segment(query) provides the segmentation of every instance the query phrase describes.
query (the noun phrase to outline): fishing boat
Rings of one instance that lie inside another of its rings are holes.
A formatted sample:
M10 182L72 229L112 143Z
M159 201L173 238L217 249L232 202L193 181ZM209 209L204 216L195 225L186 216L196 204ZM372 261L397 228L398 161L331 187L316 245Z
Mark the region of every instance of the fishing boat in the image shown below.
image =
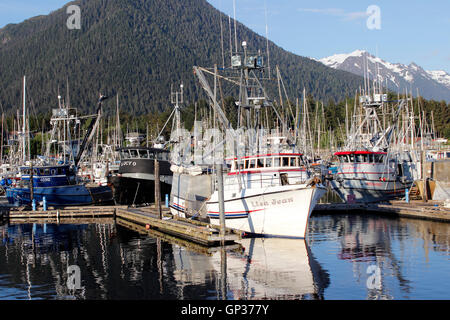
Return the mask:
M6 196L10 204L17 205L31 205L33 199L38 203L43 204L45 201L47 205L57 207L85 205L100 204L110 204L112 200L112 193L110 188L106 186L90 186L86 184L77 182L77 177L75 171L71 165L67 164L63 165L30 166L25 166L20 168L21 179L10 185L6 190Z
M53 109L53 115L51 122L53 127L51 137L47 145L47 155L34 160L26 160L25 156L19 170L18 179L6 186L6 195L9 203L15 205L31 205L34 199L37 203L45 203L49 206L60 207L80 205L103 204L112 202L112 190L107 186L90 186L77 178L77 171L85 153L86 146L92 140L92 136L99 124L101 116L101 103L107 97L100 95L97 106L97 112L90 124L80 147L76 150L74 146L79 144L74 142L75 132L80 123L75 111L61 102L61 98L59 95L59 109ZM57 142L57 151L62 150L59 158L50 157L51 144ZM62 141L58 141L55 136L64 137ZM21 148L25 151L25 138Z
M170 170L169 151L164 149L150 147L132 146L127 147L122 147L118 149L120 156L120 165L117 174L108 179L114 191L114 198L116 203L129 205L136 204L149 203L154 202L154 191L155 177L154 170L155 158L159 164L159 170L161 185L161 195L170 194L170 187L172 183L172 173Z
M405 189L410 188L414 181L415 172L417 172L416 164L410 151L399 144L392 143L393 137L396 133L397 120L401 110L405 106L406 100L387 101L387 94L360 95L360 114L355 115L355 120L349 133L344 147L333 155L338 161L333 178L330 182L333 189L345 203L366 203L390 200L405 196ZM384 113L383 117L385 122L387 117L392 120L391 125L383 127L378 115L378 111L386 113L388 102L393 102L397 104L393 113L390 117Z
M231 166L224 178L224 204L225 210L224 214L227 227L241 230L249 234L262 234L266 236L305 238L309 217L318 200L326 193L326 188L318 177L309 175L306 170L301 153L279 153L275 154L260 154L253 156L248 156L231 161ZM208 215L212 224L220 224L219 201L219 194L217 189L206 203Z
M217 123L215 130L215 141L211 143L211 137L206 136L174 134L179 137L185 137L197 148L194 152L194 163L178 161L176 151L172 168L174 174L170 205L173 214L189 217L205 218L215 225L220 224L220 189L219 176L225 173L224 184L224 216L226 226L240 230L246 234L281 237L305 238L309 216L318 200L325 194L326 189L322 182L322 177L315 175L304 160L296 141L301 137L291 134L295 131L278 112L262 85L262 80L268 80L264 71L263 58L260 54L247 52L247 42L242 43L245 52L236 52L231 57L231 67L213 70L206 68L195 66L194 73L209 98L211 108L215 115L213 123ZM217 86L220 81L237 86L240 99L234 103L237 108L237 124L235 130L221 107L224 103L217 93L222 90ZM266 107L275 113L278 126L270 131L267 119L263 118ZM228 160L224 159L225 153L218 147L226 143L231 142L227 148ZM215 166L221 163L228 169L222 173ZM280 73L277 68L278 83L282 82ZM289 121L296 124L292 116ZM185 145L179 140L178 145ZM193 131L207 131L197 129ZM214 79L209 81L208 76Z

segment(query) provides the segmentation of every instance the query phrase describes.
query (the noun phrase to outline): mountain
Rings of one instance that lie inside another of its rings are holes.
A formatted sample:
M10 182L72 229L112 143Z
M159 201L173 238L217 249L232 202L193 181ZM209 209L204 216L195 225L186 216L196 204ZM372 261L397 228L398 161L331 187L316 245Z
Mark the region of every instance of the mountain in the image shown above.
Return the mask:
M79 0L72 2L48 15L35 17L18 24L10 24L0 30L0 102L4 110L15 113L21 102L21 83L23 74L27 76L27 95L29 104L39 112L45 112L57 105L58 91L63 97L69 91L71 105L84 112L92 112L99 93L112 96L119 92L121 109L134 114L142 114L167 109L169 105L170 86L184 82L185 101L193 101L203 94L193 74L192 67L196 65L211 67L216 63L221 64L221 30L219 20L223 21L224 53L230 52L228 33L229 18L204 0ZM352 95L362 82L360 77L344 71L329 68L316 61L290 53L269 41L272 72L278 64L291 100L300 97L303 88L316 99L339 100ZM237 22L238 39L247 41L249 50L266 49L266 39ZM66 25L69 15L66 11L69 5L78 5L81 10L81 30L69 30ZM272 92L276 92L276 81L272 81ZM106 106L115 104L113 98Z
M391 63L374 56L366 51L361 50L357 50L348 54L338 54L318 60L325 65L335 69L347 71L360 76L364 76L364 65L368 65L369 77L374 80L378 75L382 81L391 89L403 93L407 90L415 95L418 89L420 95L428 99L441 100L450 101L450 75L444 71L427 71L413 62L408 65L397 63Z

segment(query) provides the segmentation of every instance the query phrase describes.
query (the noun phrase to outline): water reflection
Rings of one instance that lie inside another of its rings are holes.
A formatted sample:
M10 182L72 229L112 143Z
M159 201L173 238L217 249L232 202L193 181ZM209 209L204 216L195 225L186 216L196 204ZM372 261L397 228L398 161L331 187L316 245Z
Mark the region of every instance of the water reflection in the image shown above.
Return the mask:
M241 241L244 248L244 252L232 252L228 254L226 263L227 269L228 299L322 299L324 290L329 285L329 278L327 272L323 270L313 256L308 246L304 240L299 240L268 238L252 238ZM213 257L213 265L219 272L223 257L217 252Z
M407 219L392 219L371 215L339 215L312 216L307 241L269 238L244 239L239 244L222 248L205 248L128 223L110 220L97 224L12 224L0 226L0 299L247 299L402 299L419 298L432 299L447 298L450 287L448 272L450 232L449 224ZM75 264L81 269L81 289L69 290L67 284L67 267ZM379 288L368 288L366 284L368 278L367 269L371 264L381 268L381 284Z
M239 245L213 249L203 248L173 242L154 236L149 236L148 231L134 232L111 222L110 224L70 225L42 224L7 225L0 227L2 242L0 249L0 298L7 299L225 299L294 298L315 299L323 297L323 290L329 284L328 276L320 267L303 240L257 239L245 240ZM81 289L69 290L67 284L67 267L71 265L78 265L81 270Z
M426 257L424 262L429 262L429 250L441 253L449 257L450 229L449 224L436 222L411 219L400 219L390 218L364 213L358 215L352 214L348 215L340 214L314 217L309 224L310 236L310 243L313 248L322 242L333 242L337 248L336 253L337 258L350 263L354 279L366 287L366 297L359 298L377 299L411 298L416 289L410 273L413 267L416 274L429 271L427 266L426 270L423 266L422 256ZM371 264L380 268L380 286L372 289L365 281L368 277L368 268ZM439 266L442 261L442 255L433 261L436 266L437 273L443 273ZM445 281L450 280L446 274Z

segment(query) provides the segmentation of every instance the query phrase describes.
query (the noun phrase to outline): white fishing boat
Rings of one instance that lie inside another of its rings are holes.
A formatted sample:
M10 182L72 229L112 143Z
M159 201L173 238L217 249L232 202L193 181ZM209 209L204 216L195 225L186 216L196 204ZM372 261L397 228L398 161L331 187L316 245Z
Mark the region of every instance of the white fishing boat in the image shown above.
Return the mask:
M334 177L330 182L333 189L345 203L366 203L390 200L405 196L405 190L410 188L414 181L417 170L417 161L413 160L414 153L402 143L393 143L396 132L398 119L400 112L406 105L406 100L388 101L386 94L360 95L360 114L355 113L353 125L348 134L345 146L339 151L334 154L338 161ZM397 103L395 110L391 115L387 111L389 102ZM384 122L379 120L378 110L382 113ZM391 125L382 125L391 118Z
M224 173L224 215L226 227L237 229L245 233L266 236L305 238L309 217L319 199L325 194L326 190L320 175L315 175L303 158L298 143L300 139L297 126L300 122L290 109L290 105L279 106L287 115L281 116L272 99L268 97L262 81L270 80L270 68L266 68L261 51L251 53L245 40L242 44L243 51L231 53L229 67L211 69L195 66L194 73L209 99L211 110L214 114L206 127L201 124L197 124L192 134L181 134L179 122L179 109L175 108L176 130L172 140L178 142L171 155L173 178L170 205L173 214L189 217L194 216L209 220L213 224L220 225L219 190L222 186L218 181ZM232 107L237 109L233 119L228 119L222 107L225 103L221 94L221 86L237 86L238 98ZM194 146L193 156L186 158L185 149L180 146ZM226 163L227 172L220 172L215 166ZM278 84L282 85L281 74L277 68ZM269 122L268 111L273 112L274 120ZM199 132L213 131L210 135ZM281 95L277 101L284 101ZM185 161L179 154L184 154ZM234 130L232 122L236 122Z
M258 234L266 236L305 238L309 217L317 202L326 192L326 187L321 183L320 178L312 176L307 172L300 153L281 153L277 154L268 154L243 157L240 161L234 158L231 162L231 167L224 177L224 201L226 226L243 231L250 234ZM219 201L219 195L217 189L206 203L208 216L213 224L220 224Z

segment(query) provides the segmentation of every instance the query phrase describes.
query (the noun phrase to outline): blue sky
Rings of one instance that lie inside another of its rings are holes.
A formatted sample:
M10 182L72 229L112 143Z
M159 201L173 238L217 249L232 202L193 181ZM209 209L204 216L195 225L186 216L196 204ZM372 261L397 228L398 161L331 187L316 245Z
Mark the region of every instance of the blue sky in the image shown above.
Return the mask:
M318 1L302 0L236 0L236 19L262 35L266 35L266 11L269 38L284 49L303 56L321 58L338 53L348 53L358 49L366 50L390 62L407 64L414 62L428 70L444 70L450 73L450 0L432 0L428 1L418 0L352 0L340 1L322 0ZM380 7L381 30L369 30L366 23L368 18L366 11L371 4ZM207 0L215 7L233 17L233 0Z
M357 49L364 49L390 62L407 64L414 62L428 70L444 70L450 73L450 0L432 0L428 1L418 0L352 0L340 1L323 0L319 1L303 0L236 0L236 19L261 35L265 35L266 25L266 13L270 39L283 48L299 55L317 58L325 57L337 53L348 53ZM46 14L63 6L69 0L0 0L0 28L9 23L18 23L26 19L37 15ZM376 5L380 8L381 18L381 30L369 30L366 25L367 17L366 10L369 5ZM207 0L216 8L233 17L233 0Z

